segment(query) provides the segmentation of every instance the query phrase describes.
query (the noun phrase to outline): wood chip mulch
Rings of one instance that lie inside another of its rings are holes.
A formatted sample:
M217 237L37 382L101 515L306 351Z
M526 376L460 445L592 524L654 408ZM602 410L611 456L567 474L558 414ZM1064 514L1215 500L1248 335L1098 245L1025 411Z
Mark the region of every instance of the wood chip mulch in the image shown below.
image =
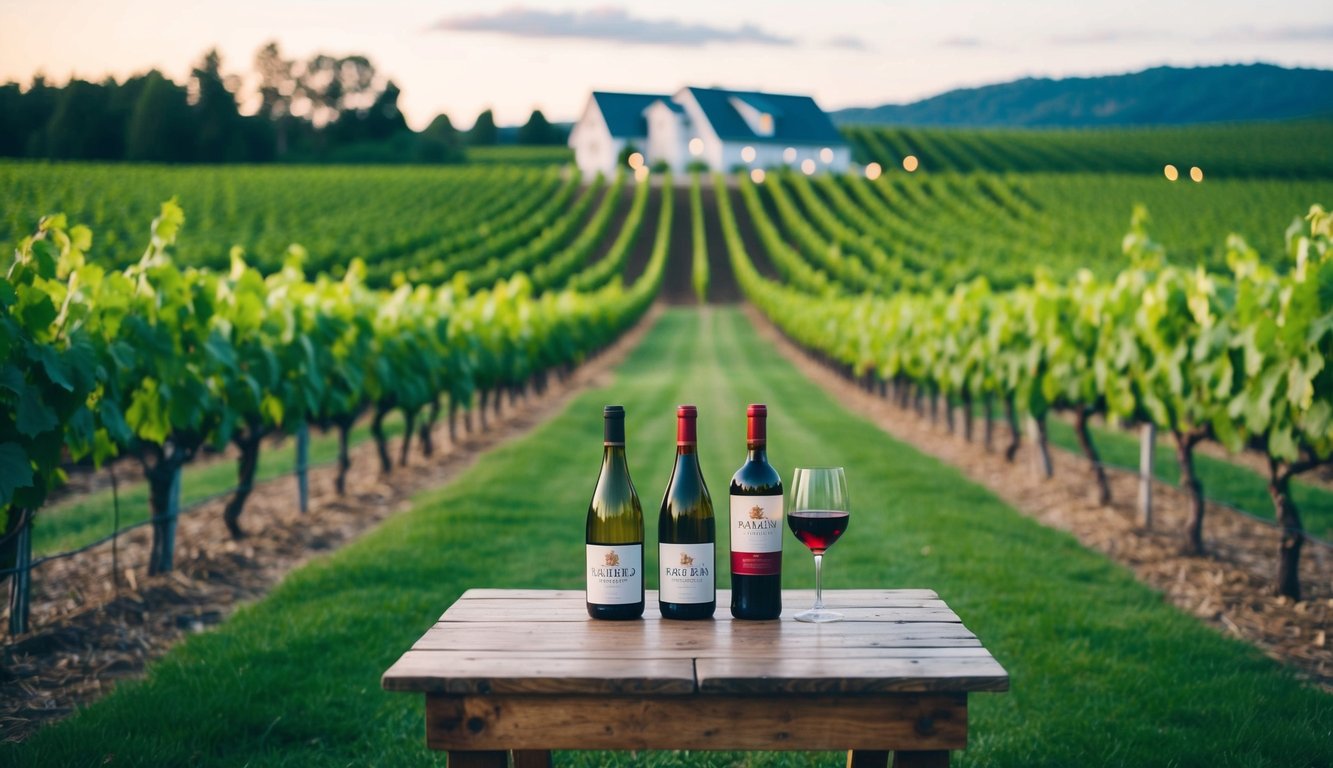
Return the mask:
M414 493L441 485L460 474L491 448L525 434L555 414L581 390L606 383L611 371L641 339L662 310L658 306L611 347L576 370L563 383L552 377L545 393L505 402L500 417L489 416L489 429L465 433L460 423L458 444L450 444L446 420L435 429L435 456L424 459L415 440L408 464L383 477L372 440L352 448L346 496L338 496L334 487L335 469L331 465L310 469L310 511L303 515L298 509L295 478L288 476L256 485L240 521L248 536L232 541L221 519L225 496L182 515L177 532L176 570L153 578L145 576L150 542L149 526L140 528L107 543L71 558L47 563L33 572L30 632L8 640L0 669L0 739L19 742L43 726L106 694L119 680L140 676L146 665L183 638L220 622L239 605L262 597L290 570L315 557L343 546L391 515L409 508ZM390 441L396 462L397 440Z
M1129 567L1141 581L1158 591L1174 605L1222 632L1253 644L1269 656L1289 665L1302 679L1333 693L1333 552L1316 542L1306 542L1301 561L1302 601L1273 595L1279 540L1279 529L1216 504L1208 504L1204 527L1206 556L1182 555L1188 498L1179 488L1157 482L1153 489L1154 522L1151 531L1137 525L1138 474L1111 473L1112 505L1103 508L1094 500L1091 468L1084 457L1052 448L1054 477L1040 477L1034 447L1026 436L1014 463L1006 462L1000 450L986 451L978 424L974 443L948 432L943 416L937 424L911 410L903 410L816 361L784 336L751 306L746 312L763 337L775 344L806 375L895 438L958 468L971 480L991 490L1012 507L1050 527L1070 532L1083 544ZM996 427L996 446L1008 443L1008 428Z

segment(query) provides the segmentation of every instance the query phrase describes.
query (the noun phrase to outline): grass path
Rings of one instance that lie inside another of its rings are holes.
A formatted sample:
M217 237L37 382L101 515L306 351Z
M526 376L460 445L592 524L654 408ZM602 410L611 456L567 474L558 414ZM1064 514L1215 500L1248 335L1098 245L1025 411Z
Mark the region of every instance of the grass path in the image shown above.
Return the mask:
M845 464L855 511L850 530L825 562L829 587L932 587L950 603L1012 674L1012 692L973 697L971 747L955 759L961 765L1333 765L1333 697L1302 686L1276 664L1169 607L1122 568L1016 513L953 470L898 443L843 409L760 341L739 310L668 311L605 389L589 391L535 433L494 451L449 486L421 497L412 511L391 519L358 542L293 573L267 599L238 611L224 626L186 641L153 667L146 682L124 685L107 699L17 747L0 749L0 764L41 765L404 765L443 763L423 748L421 699L379 691L379 674L468 586L581 588L583 516L600 456L600 407L611 401L627 406L630 467L649 514L649 555L655 552L655 511L673 454L674 403L699 405L702 466L718 501L743 453L743 405L752 400L770 404L771 458L786 477L796 462ZM654 765L842 765L842 755L654 753L639 761ZM786 587L812 586L810 556L788 536ZM594 753L560 753L558 765L611 765L614 759Z

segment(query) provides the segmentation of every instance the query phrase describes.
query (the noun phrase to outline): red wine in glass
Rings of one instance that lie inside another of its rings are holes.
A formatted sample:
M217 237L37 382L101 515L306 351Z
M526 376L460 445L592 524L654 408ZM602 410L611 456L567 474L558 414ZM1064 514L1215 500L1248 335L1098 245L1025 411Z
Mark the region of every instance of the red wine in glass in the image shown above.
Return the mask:
M849 512L834 510L800 510L788 513L789 526L797 538L815 554L822 554L837 541L846 529L849 521Z
M788 509L788 525L796 537L812 551L815 568L815 603L811 609L798 614L794 617L797 621L819 623L842 620L842 614L825 609L822 598L822 562L825 552L845 531L848 525L850 509L844 470L840 467L795 468L792 486L792 499Z

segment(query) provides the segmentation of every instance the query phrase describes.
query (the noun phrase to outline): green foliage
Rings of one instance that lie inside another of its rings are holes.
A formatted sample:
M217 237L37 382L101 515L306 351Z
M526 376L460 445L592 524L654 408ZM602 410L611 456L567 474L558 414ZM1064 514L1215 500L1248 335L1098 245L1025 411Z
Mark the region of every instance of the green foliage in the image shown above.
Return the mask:
M853 294L855 276L836 247L831 249L781 201L779 184L773 184L778 213L804 248L792 249L766 213L752 184L742 176L739 189L771 260L786 278L785 285L761 277L741 243L727 194L718 198L732 264L746 295L802 345L821 351L860 375L868 373L956 396L1012 399L1022 412L1041 418L1050 408L1081 408L1124 419L1151 420L1167 432L1208 431L1233 450L1255 440L1276 459L1327 461L1333 454L1333 380L1325 362L1333 358L1333 267L1329 266L1328 217L1317 205L1310 213L1311 235L1292 238L1293 269L1284 273L1263 264L1255 253L1233 240L1226 273L1167 265L1144 231L1141 213L1125 242L1132 264L1110 280L1100 280L1084 270L1063 281L1039 274L1032 284L996 291L983 277L945 289Z
M875 161L890 169L897 169L905 156L916 156L926 172L1087 173L1141 174L1160 178L1166 164L1175 164L1185 179L1189 168L1200 166L1208 179L1266 177L1320 179L1333 178L1333 150L1327 140L1333 124L1325 120L1278 122L1268 120L1239 124L1134 128L1060 129L1027 129L901 128L850 126L842 129L860 163Z
M467 145L472 146L485 146L496 145L498 138L498 129L495 122L492 109L487 109L480 113L473 126L467 133Z
M87 285L102 279L99 270L85 265L85 254L91 245L91 233L84 227L69 228L63 215L43 218L36 234L20 241L0 280L0 352L5 362L0 370L0 479L0 506L9 516L19 509L35 510L44 504L48 492L64 478L61 466L65 449L76 459L93 454L99 462L109 454L111 440L106 431L97 427L95 413L106 408L99 383L101 362L96 358L93 335L86 329L87 313L77 298Z
M1012 691L968 697L969 748L951 755L951 763L966 766L1315 766L1333 762L1328 732L1333 700L1254 649L1199 623L1106 558L1018 513L953 469L899 443L809 381L760 337L737 308L712 311L668 310L607 384L583 393L551 421L479 458L474 466L346 547L295 570L265 599L242 607L219 628L191 635L151 667L145 679L120 683L111 694L38 732L25 743L0 745L0 764L27 766L95 764L229 766L443 765L445 757L424 745L422 696L381 691L378 678L464 590L475 587L580 589L581 517L600 456L600 408L607 401L628 408L631 472L641 485L665 480L674 441L673 403L695 401L701 409L700 454L707 478L727 478L743 455L745 403L768 402L771 458L785 477L797 462L814 459L845 465L856 506L851 527L824 562L824 588L926 586L936 590L1012 675ZM843 754L642 752L634 753L560 752L557 766L843 766ZM814 586L809 551L786 535L783 580L788 589ZM645 567L655 574L655 547L647 548Z
M526 123L517 130L517 143L521 145L557 145L565 143L563 133L549 122L540 109L534 109Z
M439 286L403 284L389 292L368 287L363 263L355 260L340 279L303 276L304 250L290 248L281 269L266 276L246 263L241 249L232 249L227 273L176 265L171 252L186 220L175 200L164 204L153 222L150 246L135 265L116 271L86 261L92 234L84 227L67 228L64 216L44 219L38 234L21 242L0 286L6 364L0 382L0 454L7 458L0 480L0 507L36 509L59 476L63 451L77 459L93 451L99 461L121 450L156 457L147 469L183 464L205 445L223 446L242 427L255 435L305 424L351 424L368 406L412 414L444 395L467 405L475 389L519 385L540 371L572 364L604 345L645 310L661 284L670 219L670 196L664 196L662 229L646 274L628 289L613 278L640 227L649 189L642 184L626 227L609 259L588 267L585 262L608 224L598 224L553 261L536 266L533 280L519 272L469 290L465 276ZM613 206L608 202L596 216L609 223ZM579 285L584 291L554 290L566 283ZM620 181L606 199L619 197Z
M691 173L690 196L692 244L691 280L694 292L699 303L706 303L709 284L709 265L702 199L701 180L699 173Z

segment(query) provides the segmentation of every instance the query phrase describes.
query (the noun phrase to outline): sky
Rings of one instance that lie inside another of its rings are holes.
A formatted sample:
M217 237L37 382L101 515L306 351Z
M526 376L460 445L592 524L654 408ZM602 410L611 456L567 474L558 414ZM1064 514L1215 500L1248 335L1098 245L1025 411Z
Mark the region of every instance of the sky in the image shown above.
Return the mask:
M227 73L249 74L256 50L275 39L286 58L307 59L317 53L365 55L403 90L400 106L415 129L443 111L460 127L469 127L481 109L493 108L500 124L520 124L537 107L552 121L576 120L593 89L669 93L686 84L811 94L825 109L909 102L958 87L983 85L1023 77L1066 77L1129 72L1160 65L1188 66L1262 61L1289 66L1333 68L1333 3L1323 0L1152 0L1011 0L1002 3L977 0L675 0L670 3L618 0L503 0L499 2L386 0L374 3L331 0L0 0L0 80L28 83L37 71L56 81L129 76L155 67L182 83L206 49L218 47Z

